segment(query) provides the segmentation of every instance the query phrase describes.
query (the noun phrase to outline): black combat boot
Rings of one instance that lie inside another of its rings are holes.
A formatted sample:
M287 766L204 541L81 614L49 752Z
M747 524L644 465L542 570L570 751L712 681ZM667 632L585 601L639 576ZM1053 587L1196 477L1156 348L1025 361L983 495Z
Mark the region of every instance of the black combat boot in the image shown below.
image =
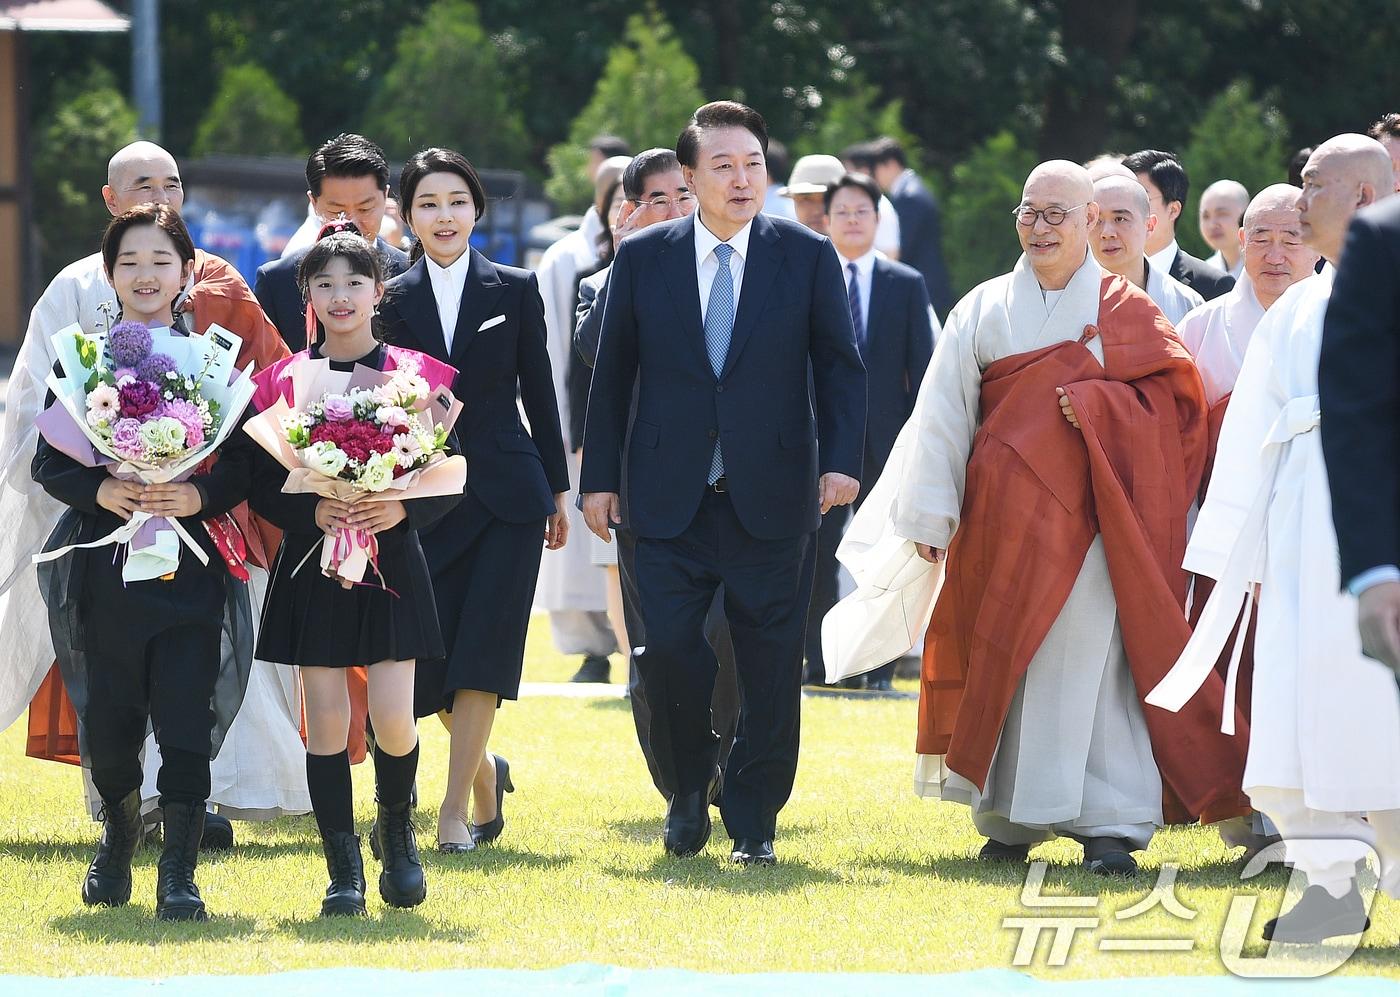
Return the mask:
M359 837L352 832L334 831L321 837L330 879L322 904L321 917L366 916L365 890L366 886Z
M186 920L203 921L209 918L194 879L205 816L205 801L192 803L167 803L163 804L164 846L158 864L156 916L159 920L182 921Z
M140 792L134 790L118 802L103 802L101 813L103 826L97 852L88 870L82 886L82 900L89 905L120 906L129 903L132 887L131 861L142 839L143 827L140 811Z

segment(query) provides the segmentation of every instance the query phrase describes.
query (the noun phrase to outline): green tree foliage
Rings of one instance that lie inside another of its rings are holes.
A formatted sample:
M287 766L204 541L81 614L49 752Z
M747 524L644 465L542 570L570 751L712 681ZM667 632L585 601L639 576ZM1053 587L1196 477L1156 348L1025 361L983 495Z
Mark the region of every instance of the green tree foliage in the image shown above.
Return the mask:
M916 171L921 165L917 160L918 141L902 124L903 104L902 100L884 101L879 88L854 75L844 93L835 94L821 109L823 115L808 127L794 142L794 155L824 154L837 155L847 146L881 136L888 136L900 140Z
M255 64L249 63L230 67L224 72L217 92L197 131L191 153L197 157L214 154L279 155L300 153L304 148L298 117L297 106L267 71Z
M582 210L592 199L592 186L586 174L587 144L593 136L604 133L619 135L637 150L657 146L674 147L676 137L694 109L703 103L697 67L666 20L654 8L628 19L622 43L614 47L589 101L570 126L568 139L550 149L548 156L550 175L545 191L562 210Z
M1271 183L1287 182L1286 123L1277 109L1255 100L1249 82L1241 80L1229 86L1208 105L1192 130L1190 140L1182 152L1182 160L1190 181L1188 200L1177 228L1178 239L1188 252L1200 256L1209 255L1212 251L1201 238L1197 223L1200 195L1215 179L1234 179L1243 184L1252 195Z
M482 27L475 6L465 0L437 0L427 10L421 23L405 28L396 43L394 60L373 98L365 117L364 132L382 145L390 156L402 158L430 145L455 148L481 167L524 168L529 145L515 96L493 42Z
M100 66L56 96L48 118L39 124L35 142L33 165L36 222L41 238L41 261L47 279L71 262L96 251L109 216L100 192L107 179L107 162L115 151L136 139L136 114L115 85L112 74Z
M955 294L959 297L980 282L1010 269L1020 253L1012 212L1019 202L1025 179L1036 162L1035 152L1022 148L1013 132L1002 131L977 146L966 160L954 168L945 210L944 249Z

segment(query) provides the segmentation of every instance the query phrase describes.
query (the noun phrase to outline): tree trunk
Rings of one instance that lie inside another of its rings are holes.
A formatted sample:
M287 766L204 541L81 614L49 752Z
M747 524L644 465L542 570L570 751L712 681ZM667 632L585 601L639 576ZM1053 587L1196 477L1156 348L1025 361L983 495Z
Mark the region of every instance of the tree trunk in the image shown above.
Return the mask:
M1043 126L1037 148L1042 159L1086 160L1102 152L1108 125L1107 114L1119 67L1128 52L1138 21L1138 0L1063 0L1061 7L1061 44L1065 62L1053 68L1045 100Z

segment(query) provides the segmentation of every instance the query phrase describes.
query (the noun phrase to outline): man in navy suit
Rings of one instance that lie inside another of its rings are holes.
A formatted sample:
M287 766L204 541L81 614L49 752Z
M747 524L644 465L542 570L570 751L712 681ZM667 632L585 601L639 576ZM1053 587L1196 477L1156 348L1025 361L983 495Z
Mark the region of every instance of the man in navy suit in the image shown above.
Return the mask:
M867 374L868 400L862 481L868 490L880 476L900 429L910 416L940 326L931 304L923 276L913 267L884 258L873 249L879 216L880 186L867 175L848 173L827 189L824 196L828 230L840 262L857 343ZM815 575L806 635L807 681L824 682L821 630L823 616L838 602L839 567L834 555L852 511L838 506L825 515L815 543ZM879 690L890 689L896 664L892 661L863 678L848 681Z
M900 260L922 274L928 295L939 317L947 317L955 302L943 255L940 211L934 196L917 172L910 168L903 148L897 140L887 137L876 140L871 146L869 154L873 161L873 177L887 193L898 214L900 227Z
M1235 279L1220 269L1180 249L1174 232L1189 193L1188 175L1173 153L1156 150L1142 150L1126 157L1121 164L1134 174L1147 192L1151 211L1159 219L1145 246L1150 265L1167 274L1198 293L1208 302L1234 288Z
M698 214L642 230L621 243L612 267L586 424L581 486L587 525L603 540L624 517L637 538L635 565L646 644L635 657L652 711L651 742L669 794L664 843L677 856L698 853L710 836L709 802L718 800L737 862L772 864L777 814L790 795L797 763L802 645L812 574L805 553L824 511L853 502L860 489L866 405L865 381L836 254L829 241L793 222L760 214L766 190L766 124L756 111L726 100L699 108L677 141L685 182L699 202ZM705 613L722 583L743 703L734 747L721 774L710 710L717 661L704 636Z
M385 213L389 187L389 166L381 148L363 136L343 133L312 152L306 163L307 195L316 214L325 222L345 216L365 238L375 238L387 280L407 270L408 256L378 237ZM306 303L296 281L297 270L307 250L303 250L264 264L257 271L253 291L267 316L278 329L289 349L295 353L307 347Z

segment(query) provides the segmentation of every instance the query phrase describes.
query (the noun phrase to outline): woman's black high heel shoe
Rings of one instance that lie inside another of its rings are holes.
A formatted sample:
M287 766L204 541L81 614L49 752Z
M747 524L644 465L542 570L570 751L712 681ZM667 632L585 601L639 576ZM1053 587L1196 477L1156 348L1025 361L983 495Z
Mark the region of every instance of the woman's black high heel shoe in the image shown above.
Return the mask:
M502 807L504 794L515 791L510 776L509 762L500 755L492 755L496 776L496 796L497 812L494 819L482 825L472 823L469 828L473 845L480 845L492 843L501 835L504 827L504 820Z

